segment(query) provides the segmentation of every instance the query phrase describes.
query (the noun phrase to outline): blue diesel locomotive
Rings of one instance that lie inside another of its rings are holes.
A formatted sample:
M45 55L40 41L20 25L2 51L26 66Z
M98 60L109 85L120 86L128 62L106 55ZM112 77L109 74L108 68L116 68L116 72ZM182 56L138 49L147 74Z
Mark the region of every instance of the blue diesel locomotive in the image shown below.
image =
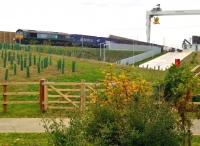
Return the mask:
M72 46L81 47L98 48L102 47L104 43L105 45L107 41L109 41L118 44L140 45L161 46L156 44L151 44L149 43L131 39L126 38L117 36L111 35L107 38L108 37L101 37L85 35L77 34L71 34L55 32L44 31L28 30L18 29L16 32L16 34L15 39L17 43L24 44L42 44L56 46Z
M16 34L15 39L17 43L24 44L42 44L56 46L73 46L86 47L99 48L101 43L105 43L108 39L108 38L92 36L75 34L71 34L54 32L42 31L30 30L26 30L18 29L16 32Z
M56 46L68 46L72 44L70 40L70 38L69 34L64 33L52 32L43 31L27 30L18 29L16 32L16 36L15 37L16 43L25 44L46 44Z

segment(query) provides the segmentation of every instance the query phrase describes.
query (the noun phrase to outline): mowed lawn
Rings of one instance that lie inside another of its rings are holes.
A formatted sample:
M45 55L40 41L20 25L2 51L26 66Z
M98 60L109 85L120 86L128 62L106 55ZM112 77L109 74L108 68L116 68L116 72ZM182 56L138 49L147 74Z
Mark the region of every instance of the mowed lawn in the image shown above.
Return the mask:
M44 133L13 133L8 133L6 134L0 134L0 146L48 146L48 135ZM192 146L200 146L200 136L193 136L192 141Z
M7 133L5 134L0 134L0 146L48 146L48 141L47 134L43 133Z

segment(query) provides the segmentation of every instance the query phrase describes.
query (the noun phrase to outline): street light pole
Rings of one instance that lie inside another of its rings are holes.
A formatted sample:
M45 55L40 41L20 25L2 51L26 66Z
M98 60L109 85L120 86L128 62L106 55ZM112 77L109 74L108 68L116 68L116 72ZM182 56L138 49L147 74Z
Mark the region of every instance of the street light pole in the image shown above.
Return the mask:
M104 44L104 63L106 59L105 57L105 54L106 44Z
M132 49L133 53L133 66L135 62L134 61L134 46L135 48L134 44L134 40L133 42L133 49L132 47L133 51Z
M83 48L83 35L82 37L82 50Z
M105 43L100 43L100 58L102 58L102 55L106 54L104 53L106 52L102 52L102 49L104 49L105 45ZM103 44L103 48L102 47ZM103 50L103 51L104 51L105 50ZM105 56L103 56L103 57L104 57ZM103 60L104 60L104 59L103 58Z
M104 43L104 63L106 60L106 48L111 46L109 45L111 44Z
M106 59L106 47L109 46L108 44L104 43L99 43L100 47L100 58L101 58L103 54L103 60L105 63ZM103 52L102 51L103 48ZM103 44L103 47L102 46Z
M101 58L101 42L100 44L100 60Z

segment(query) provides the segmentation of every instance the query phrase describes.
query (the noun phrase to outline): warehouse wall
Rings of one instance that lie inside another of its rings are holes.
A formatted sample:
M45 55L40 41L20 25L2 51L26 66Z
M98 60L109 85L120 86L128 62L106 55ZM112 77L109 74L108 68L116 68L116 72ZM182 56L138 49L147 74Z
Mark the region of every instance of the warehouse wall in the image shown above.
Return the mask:
M153 57L153 56L161 53L161 48L160 48L154 47L156 48L152 48L152 49L145 52L141 54L135 56L120 60L115 63L120 64L125 64L123 65L130 64L134 64L135 63L151 57Z
M125 44L121 44L108 41L107 44L109 50L126 50L133 51L131 50L138 51L145 51L143 52L148 51L156 48L158 49L162 48L157 46L153 46L147 45L149 46L145 45L139 45L133 44L135 45Z
M0 43L15 43L14 39L15 37L15 32L10 32L0 31Z
M195 51L200 51L200 44L192 44L192 48L191 49Z

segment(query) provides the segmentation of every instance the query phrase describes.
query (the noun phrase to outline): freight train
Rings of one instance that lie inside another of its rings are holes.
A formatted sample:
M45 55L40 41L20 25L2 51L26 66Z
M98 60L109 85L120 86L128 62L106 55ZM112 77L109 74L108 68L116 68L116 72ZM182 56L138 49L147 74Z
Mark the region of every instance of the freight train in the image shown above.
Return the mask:
M19 29L16 31L16 35L15 37L16 43L25 44L40 44L56 46L71 46L82 47L97 48L104 47L103 44L105 44L108 42L116 43L117 44L142 45L149 46L147 45L153 46L157 46L161 47L161 46L156 44L152 44L145 42L134 40L122 37L111 35L108 37L101 37L85 35L77 34L71 34L55 32L43 31L29 30Z
M102 37L90 36L86 35L72 34L63 33L55 32L42 31L30 30L26 30L18 29L16 32L16 34L15 39L17 43L24 44L42 44L56 46L81 46L86 47L99 48L101 43L107 43L105 42L109 39L108 38Z

